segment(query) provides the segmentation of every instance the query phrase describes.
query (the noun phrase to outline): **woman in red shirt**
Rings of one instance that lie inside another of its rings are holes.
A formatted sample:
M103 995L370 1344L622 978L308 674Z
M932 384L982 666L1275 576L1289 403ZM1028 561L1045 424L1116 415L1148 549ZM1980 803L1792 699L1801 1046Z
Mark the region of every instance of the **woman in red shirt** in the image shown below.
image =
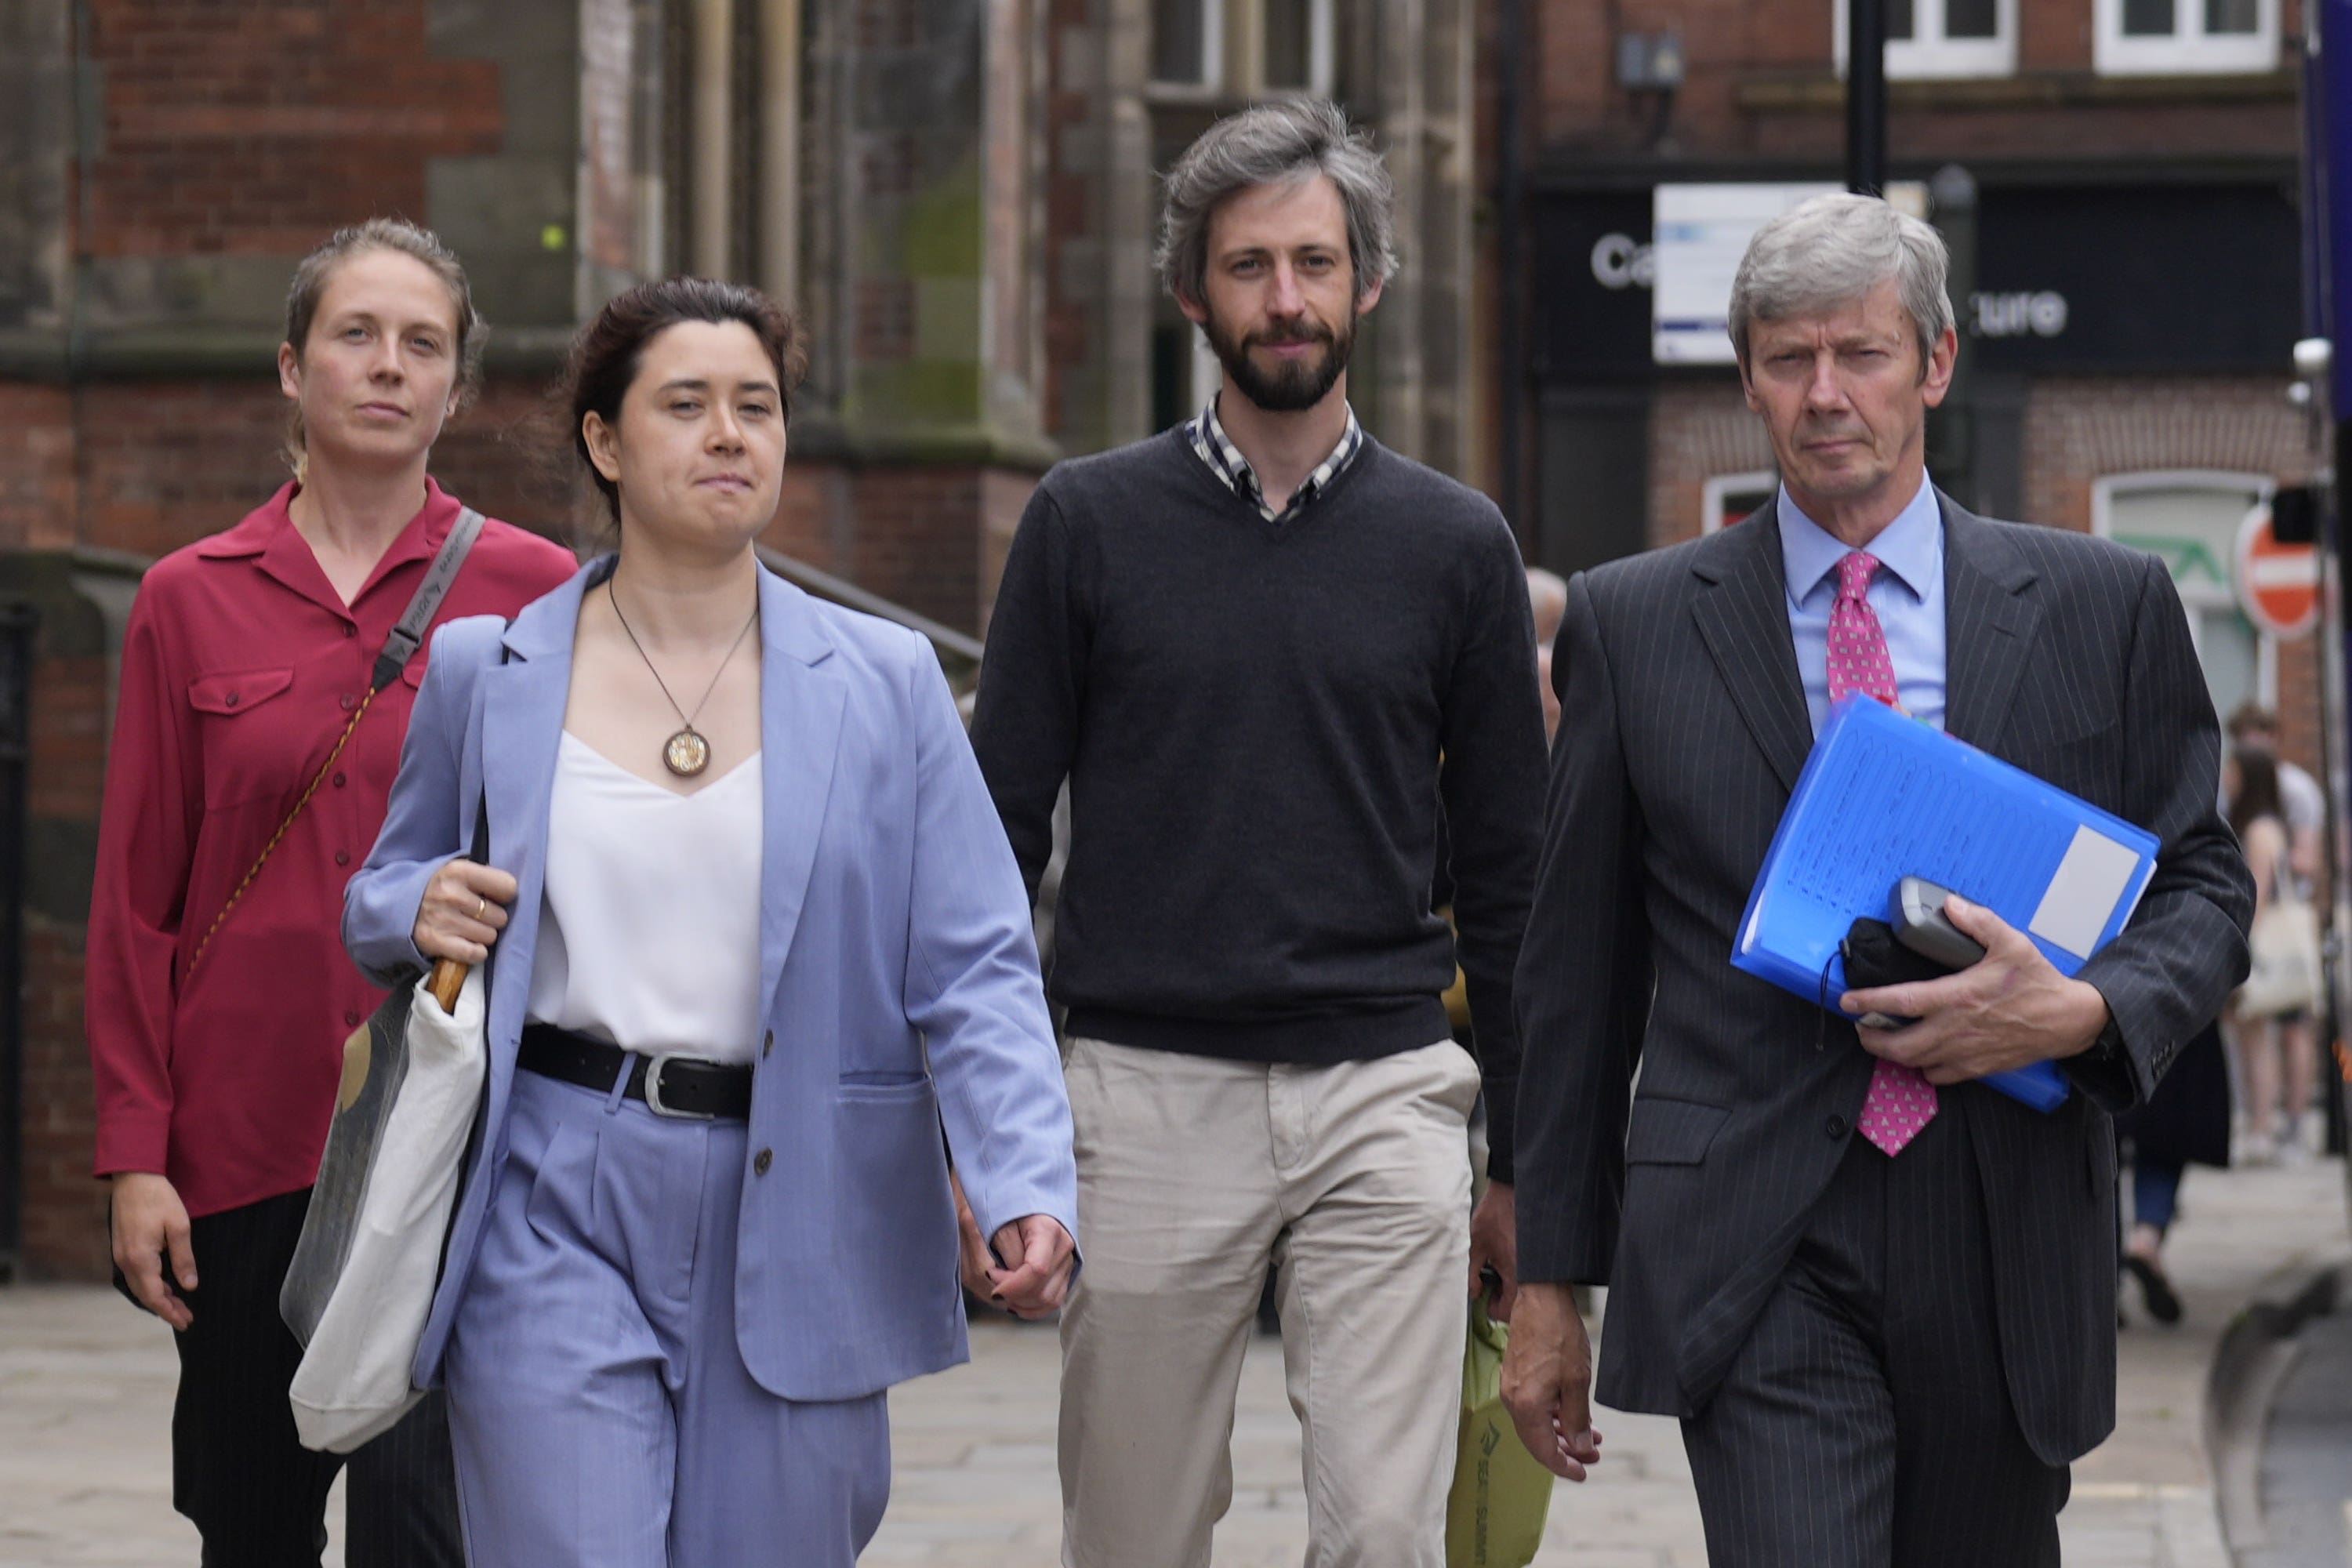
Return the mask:
M114 1258L129 1292L174 1328L183 1368L173 1421L174 1505L198 1526L206 1563L317 1565L324 1542L324 1500L341 1458L300 1448L286 1396L300 1350L278 1318L278 1295L310 1199L340 1078L342 1042L382 999L339 949L341 891L381 826L425 655L370 699L371 669L462 510L426 474L431 445L476 385L482 331L458 260L428 232L381 218L338 233L297 268L278 360L296 478L235 527L170 554L146 574L128 624L101 823L87 959L86 1013L98 1097L96 1173L111 1181ZM435 1400L352 1457L347 1550L350 1564L461 1565L446 1425ZM434 618L513 613L575 571L570 552L506 523L486 523Z

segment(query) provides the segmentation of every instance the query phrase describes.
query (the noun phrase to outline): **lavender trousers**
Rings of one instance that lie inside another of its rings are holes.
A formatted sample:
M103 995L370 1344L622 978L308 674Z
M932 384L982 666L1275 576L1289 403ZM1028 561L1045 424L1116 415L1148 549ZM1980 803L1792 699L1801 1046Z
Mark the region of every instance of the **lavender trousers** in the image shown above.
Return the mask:
M478 1564L563 1563L580 1568L848 1568L878 1526L888 1494L890 1464L886 1395L816 1404L781 1399L751 1380L737 1346L735 1300L738 1215L745 1166L745 1123L666 1120L640 1103L520 1071L515 1078L507 1155L492 1194L481 1252L457 1316L445 1370L468 1558Z

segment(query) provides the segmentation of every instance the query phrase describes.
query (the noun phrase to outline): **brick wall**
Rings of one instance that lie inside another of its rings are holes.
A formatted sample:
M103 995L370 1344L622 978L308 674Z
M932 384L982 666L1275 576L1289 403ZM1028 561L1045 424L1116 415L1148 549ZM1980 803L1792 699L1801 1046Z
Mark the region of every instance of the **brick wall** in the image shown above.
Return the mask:
M89 1175L94 1131L91 1082L82 1021L82 963L88 872L81 871L81 898L59 882L60 858L79 859L94 839L106 748L108 661L102 654L58 652L58 642L84 640L45 616L29 704L31 737L26 807L32 842L22 952L22 1126L24 1255L26 1270L37 1277L102 1278L107 1259L103 1188Z
M92 0L91 50L104 93L104 132L90 194L89 247L100 258L221 252L299 256L323 231L372 211L424 216L428 157L495 151L501 131L499 76L487 63L436 58L427 37L429 0L377 0L361 6L184 0Z
M0 384L0 549L54 549L71 544L76 490L71 396L59 388Z
M83 928L77 924L33 915L26 921L24 942L24 1034L23 1217L25 1269L31 1278L104 1279L109 1266L105 1186L90 1175L94 1132L92 1087L82 1024Z
M2276 710L2280 721L2280 752L2324 782L2327 775L2323 765L2319 727L2321 700L2317 642L2312 637L2282 642L2278 649Z
M2242 154L2294 159L2299 145L2293 88L2284 80L2253 101L2069 102L2041 104L2016 99L1981 103L1951 101L1954 89L1924 84L1893 92L1888 122L1888 153L1894 164L1934 165L1946 161L2040 160L2060 147L2071 160L2099 158L2139 159L2154 153L2189 156ZM1732 148L1762 156L1811 159L1842 166L1844 142L1842 104L1832 100L1815 108L1782 112L1747 112L1738 116L1737 135L1724 132Z
M2043 378L2030 390L2024 423L2023 511L2032 521L2090 530L2093 488L2101 478L2149 470L2195 468L2267 474L2286 484L2305 482L2312 466L2302 415L2284 400L2285 377L2282 376L2115 379Z
M1747 408L1740 387L1734 379L1664 381L1657 388L1652 414L1650 531L1654 547L1694 538L1700 532L1705 481L1718 476L1773 468L1773 456L1760 419Z
M1002 547L1035 477L977 465L869 467L856 471L845 486L856 522L854 542L839 570L861 586L952 627L971 631L983 624L1002 563Z

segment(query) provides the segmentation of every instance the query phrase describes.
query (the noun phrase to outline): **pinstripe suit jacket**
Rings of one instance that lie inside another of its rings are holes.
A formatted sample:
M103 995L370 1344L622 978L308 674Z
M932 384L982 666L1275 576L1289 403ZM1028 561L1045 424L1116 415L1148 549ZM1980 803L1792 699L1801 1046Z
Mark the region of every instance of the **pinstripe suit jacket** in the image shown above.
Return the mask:
M1872 1068L1851 1027L1730 966L1735 926L1812 740L1788 616L1779 527L1770 503L1740 527L1579 575L1554 654L1563 704L1538 883L1517 978L1522 1041L1517 1204L1521 1278L1611 1286L1597 1395L1618 1408L1687 1415L1708 1401L1750 1331L1847 1145ZM2216 721L2169 576L2156 559L2075 533L1980 520L1944 498L1949 731L2153 831L2162 840L2158 871L2129 928L2081 972L2106 998L2126 1045L2127 1071L2074 1073L2079 1092L2047 1115L1973 1083L1941 1091L1963 1098L1990 1223L2002 1370L2027 1439L2047 1463L2064 1463L2095 1445L2114 1426L2114 1146L2108 1111L2144 1100L2183 1043L2216 1013L2246 970L2252 883L2215 803L2220 747Z

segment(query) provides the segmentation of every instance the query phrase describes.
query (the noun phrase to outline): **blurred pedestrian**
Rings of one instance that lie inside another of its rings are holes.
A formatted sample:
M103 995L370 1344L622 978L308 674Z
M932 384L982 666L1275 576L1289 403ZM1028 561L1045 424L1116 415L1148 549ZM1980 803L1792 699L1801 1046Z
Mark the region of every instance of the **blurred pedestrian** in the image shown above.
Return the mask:
M1559 699L1554 684L1553 647L1567 607L1567 583L1556 574L1540 567L1529 567L1526 574L1534 620L1539 696L1542 704L1548 742L1556 739L1560 715Z
M2276 766L2281 816L2289 835L2289 864L2305 892L2313 891L2325 867L2324 839L2326 808L2323 787L2307 771L2281 755L2278 721L2275 712L2250 700L2234 710L2228 720L2228 745L2233 754L2259 752L2273 759Z
M752 289L677 278L616 296L578 340L567 386L578 455L618 526L619 545L513 621L466 620L439 638L383 836L349 889L343 932L354 958L381 978L436 959L491 959L488 1103L415 1370L446 1384L470 1560L482 1565L597 1563L617 1568L849 1567L878 1524L889 1489L887 1386L965 1358L942 1121L999 1261L991 1289L1024 1314L1053 1310L1074 1267L1069 1124L1017 875L931 647L919 635L812 599L759 564L753 543L778 507L790 395L802 362L793 319ZM458 858L485 810L492 866Z
M2121 1146L2129 1152L2131 1211L2123 1253L2124 1270L2133 1277L2148 1317L2168 1326L2181 1320L2184 1307L2165 1267L2163 1250L2179 1209L2179 1196L2189 1163L2224 1168L2230 1164L2231 1121L2230 1074L2219 1024L2208 1025L2185 1045L2146 1103L2117 1117L2116 1125Z
M1924 470L1924 422L1948 389L1958 347L1941 237L1874 196L1816 196L1759 229L1736 272L1728 319L1747 402L1763 419L1782 478L1777 496L1742 526L1579 575L1559 640L1565 709L1542 862L1521 965L1520 1288L1503 1390L1528 1447L1571 1479L1596 1460L1590 1347L1570 1283L1610 1286L1598 1395L1616 1407L1680 1416L1713 1562L1811 1568L2055 1563L2069 1465L2114 1426L2116 1273L2112 1110L2138 1104L2245 970L2249 884L2216 806L2219 729L2164 565L2098 538L1978 519L1936 490ZM1946 911L1988 954L1959 974L1844 995L1843 1010L1917 1020L1905 1028L1857 1027L1729 964L1746 901L1817 728L1832 701L1859 693L1905 710L2154 832L2158 865L2129 927L2068 979L2000 917L1957 898ZM1975 1081L2041 1060L2058 1060L2076 1092L2045 1113Z
M1485 498L1381 446L1354 418L1345 374L1359 326L1394 269L1392 185L1367 139L1330 103L1290 99L1242 111L1204 132L1169 174L1160 254L1163 279L1220 357L1223 388L1197 416L1146 442L1055 467L1036 489L1011 549L989 634L973 742L1032 890L1048 858L1053 805L1066 776L1072 812L1051 988L1069 1008L1066 1050L1088 1261L1062 1322L1064 1561L1075 1568L1206 1568L1213 1526L1228 1504L1236 1382L1263 1279L1274 1269L1293 1400L1304 1426L1311 1563L1440 1568L1471 1282L1491 1266L1507 1312L1512 1281L1510 1119L1517 1051L1508 999L1541 810L1542 735L1527 587L1511 531ZM1443 1004L1457 948L1431 900L1441 804L1451 833L1455 917L1480 1059L1454 1044ZM1483 1075L1493 1112L1490 1193L1472 1215L1465 1123Z
M97 1092L96 1173L110 1179L113 1257L130 1294L173 1326L182 1370L173 1423L174 1505L197 1525L206 1563L269 1565L319 1563L327 1494L344 1458L300 1447L287 1396L301 1349L278 1318L278 1297L318 1171L348 1036L383 996L348 963L333 937L344 880L381 824L425 660L422 651L371 697L372 670L462 511L427 474L432 445L475 388L483 332L459 261L429 233L382 218L336 234L296 268L278 359L296 477L233 528L166 556L143 579L126 633L89 924L86 1013ZM446 1433L439 1401L427 1401L394 1430L350 1456L348 1560L354 1566L461 1563ZM436 617L514 611L572 573L569 552L507 524L488 521L464 558Z
M2290 896L2317 906L2326 895L2324 842L2327 806L2322 787L2308 772L2280 755L2278 717L2270 710L2249 700L2231 713L2229 722L2230 745L2234 755L2264 755L2275 763L2280 816L2288 837L2287 872ZM2326 1011L2315 999L2315 1005L2272 1017L2258 1047L2273 1062L2313 1061L2312 1075L2315 1080L2319 1025ZM2258 1163L2278 1155L2297 1162L2322 1146L2325 1140L2324 1111L2309 1110L2269 1138L2251 1138L2248 1155ZM2234 1037L2242 1038L2248 1031L2241 1027ZM2291 1084L2294 1075L2291 1066L2286 1076Z
M2232 1012L2231 1026L2245 1099L2244 1163L2304 1163L2320 1140L2319 1113L2312 1108L2317 1083L2317 1061L2311 1024L2312 995L2276 1012L2254 1009L2242 995ZM2232 752L2224 769L2231 826L2237 832L2255 883L2257 921L2276 904L2301 901L2293 864L2292 838L2281 787L2281 770L2273 756L2257 748Z

